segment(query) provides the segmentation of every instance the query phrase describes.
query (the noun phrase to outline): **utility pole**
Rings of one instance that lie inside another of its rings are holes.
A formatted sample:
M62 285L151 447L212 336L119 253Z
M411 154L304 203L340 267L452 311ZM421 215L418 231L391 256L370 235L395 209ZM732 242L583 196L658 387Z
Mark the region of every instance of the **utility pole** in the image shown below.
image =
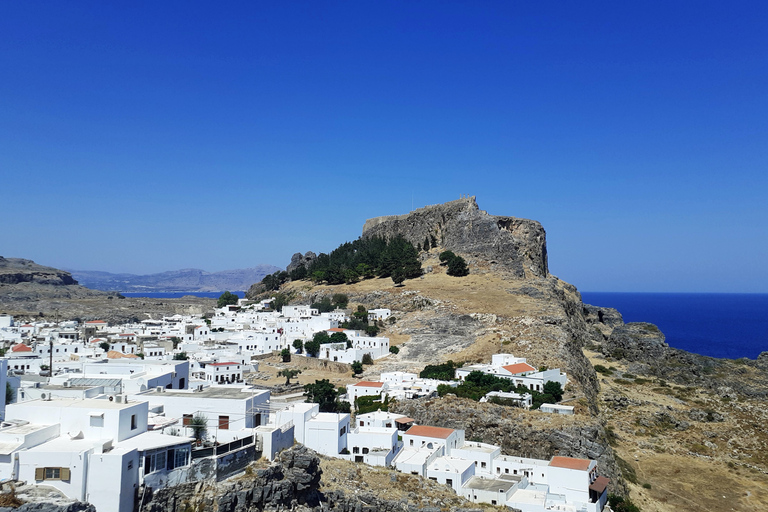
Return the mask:
M49 343L49 383L52 379L53 373L53 337L51 337Z

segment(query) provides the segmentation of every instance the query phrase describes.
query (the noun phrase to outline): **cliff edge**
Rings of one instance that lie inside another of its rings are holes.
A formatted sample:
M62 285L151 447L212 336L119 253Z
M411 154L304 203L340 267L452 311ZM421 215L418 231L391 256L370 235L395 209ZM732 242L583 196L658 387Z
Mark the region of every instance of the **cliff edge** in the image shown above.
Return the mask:
M425 239L434 240L443 248L489 262L495 270L505 271L520 279L525 278L548 277L548 268L545 230L538 221L512 217L491 215L479 209L475 197L471 196L442 204L427 206L404 215L377 217L366 221L363 228L363 237L379 236L388 239L400 235L415 245L423 243Z

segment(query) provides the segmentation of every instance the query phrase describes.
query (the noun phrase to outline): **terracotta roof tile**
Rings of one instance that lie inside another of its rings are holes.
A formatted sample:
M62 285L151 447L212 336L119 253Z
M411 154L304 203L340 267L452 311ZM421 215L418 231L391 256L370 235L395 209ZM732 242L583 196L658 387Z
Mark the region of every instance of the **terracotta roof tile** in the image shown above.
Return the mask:
M32 352L32 348L26 345L20 343L15 345L11 348L12 353L13 352Z
M383 382L362 381L357 382L359 383L354 384L354 386L367 387L374 387L379 388L383 386Z
M589 468L591 461L587 459L571 458L573 457L554 456L548 465L550 466L576 470L587 471Z
M513 375L532 371L536 371L536 368L526 363L516 363L518 364L508 365L502 367Z
M425 437L446 439L455 431L452 429L429 426L416 425L407 430L404 434Z

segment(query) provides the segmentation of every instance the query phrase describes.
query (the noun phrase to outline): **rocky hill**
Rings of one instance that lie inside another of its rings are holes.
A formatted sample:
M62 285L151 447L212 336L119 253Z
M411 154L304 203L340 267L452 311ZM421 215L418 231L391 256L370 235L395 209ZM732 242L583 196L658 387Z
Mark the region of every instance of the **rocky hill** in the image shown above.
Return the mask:
M83 285L93 289L106 291L146 293L190 292L204 292L241 291L247 290L252 283L259 281L265 276L282 269L271 265L259 265L255 267L244 269L237 269L213 272L197 269L185 269L145 275L83 270L73 270L72 275Z
M186 297L179 299L161 299L127 298L115 293L95 290L79 285L69 272L55 268L39 265L30 260L0 257L0 313L9 314L22 319L69 319L90 320L101 319L110 322L136 321L146 319L148 315L157 317L176 314L198 314L206 312L214 306L216 300L193 297Z
M367 220L363 227L363 237L378 236L388 239L400 235L415 245L434 238L443 248L485 260L495 269L509 272L517 278L548 276L548 269L545 231L539 222L520 218L490 215L479 208L474 196L441 204L424 207L405 215L380 217Z
M396 287L390 279L368 279L352 284L330 286L301 281L287 283L281 290L293 303L308 303L339 292L348 295L351 306L386 307L393 311L394 321L383 326L384 333L400 351L366 368L362 378L375 378L381 371L419 371L427 364L447 361L486 362L494 353L509 352L527 359L533 366L561 367L569 376L564 403L575 406L577 414L569 419L551 417L535 411L506 411L491 404L480 404L449 397L395 404L395 409L425 423L466 429L468 437L502 445L506 453L546 458L555 455L587 456L599 459L601 470L612 477L611 492L628 493L644 511L721 510L725 498L730 509L748 511L768 507L768 487L764 478L768 471L768 435L761 426L768 419L764 403L768 394L767 353L756 360L727 361L692 354L669 347L657 327L650 324L625 323L617 310L584 304L576 288L548 273L545 232L535 221L489 215L479 209L473 197L417 210L407 215L367 220L362 236L404 237L416 244L434 236L437 246L421 253L423 276ZM437 256L448 248L468 260L471 275L459 278L449 277ZM315 254L295 255L292 266L311 260ZM714 481L728 482L728 490L710 484Z
M78 283L69 272L37 264L33 261L25 259L15 258L5 258L0 255L0 284L12 285L22 283L32 283L55 286L62 286L77 285Z

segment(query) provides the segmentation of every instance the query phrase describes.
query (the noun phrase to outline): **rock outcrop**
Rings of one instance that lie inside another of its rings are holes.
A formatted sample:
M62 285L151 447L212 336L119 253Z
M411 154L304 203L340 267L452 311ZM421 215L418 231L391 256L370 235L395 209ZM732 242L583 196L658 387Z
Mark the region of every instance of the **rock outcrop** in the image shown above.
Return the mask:
M298 268L302 266L308 267L317 257L315 253L311 251L307 251L303 256L301 253L296 253L292 256L291 261L287 267L286 272L290 273Z
M60 286L77 285L78 283L69 272L37 264L33 261L19 258L5 258L0 255L0 284L6 284L11 285L23 283L32 283L55 286Z
M603 354L618 359L625 359L629 361L636 361L649 359L654 360L662 357L668 347L663 333L654 324L638 322L633 322L614 328L607 340L603 343L602 350Z
M186 512L192 510L216 510L223 512L278 511L349 512L401 512L422 511L480 512L478 509L460 508L457 504L469 504L456 495L450 496L450 501L423 506L419 500L408 501L388 499L386 493L372 491L366 483L358 481L359 469L355 469L343 486L349 493L339 490L324 490L321 485L322 472L318 455L300 444L280 454L276 462L265 468L248 468L244 476L217 483L202 482L161 489L153 493L148 491L142 498L142 512ZM394 486L401 476L392 472ZM423 486L439 486L425 480Z
M363 228L363 237L379 236L388 239L401 235L415 245L433 238L445 249L460 253L472 258L479 258L490 263L495 268L510 274L517 278L548 276L548 267L545 231L539 222L520 218L490 215L479 209L474 196L441 204L424 207L405 215L379 217L367 220Z

